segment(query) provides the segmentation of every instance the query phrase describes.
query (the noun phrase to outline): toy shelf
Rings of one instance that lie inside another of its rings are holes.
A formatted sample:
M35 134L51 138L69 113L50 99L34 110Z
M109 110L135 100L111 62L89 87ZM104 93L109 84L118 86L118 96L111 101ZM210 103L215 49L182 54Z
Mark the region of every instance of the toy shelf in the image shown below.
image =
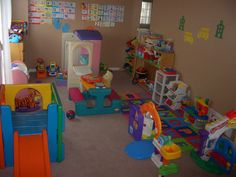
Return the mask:
M154 81L155 77L155 73L157 69L158 70L162 68L172 68L174 65L174 53L169 52L165 52L159 51L157 52L160 53L160 57L158 60L148 59L143 58L136 54L134 58L134 60L132 64L132 75L133 77L137 68L142 66L143 67L148 71L148 79Z
M152 95L152 99L156 104L160 105L164 104L164 103L167 98L167 94L168 90L167 85L172 81L178 81L179 77L179 74L166 73L161 70L157 70L156 72L154 86L153 94Z
M165 101L165 104L169 106L171 109L176 110L181 108L181 102L187 95L187 93L188 85L181 81L171 81L167 86L167 87L168 90L166 94L167 98Z
M9 43L10 45L10 51L11 57L11 61L17 60L22 61L24 61L24 46L23 42L19 42L21 43Z

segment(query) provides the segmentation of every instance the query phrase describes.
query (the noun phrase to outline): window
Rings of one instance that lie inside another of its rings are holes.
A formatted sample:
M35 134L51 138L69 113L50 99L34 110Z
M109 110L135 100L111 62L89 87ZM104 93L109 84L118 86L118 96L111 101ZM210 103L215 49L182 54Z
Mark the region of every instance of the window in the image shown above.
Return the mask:
M140 28L148 28L149 30L150 26L151 16L152 4L152 0L142 0L141 12L140 17Z

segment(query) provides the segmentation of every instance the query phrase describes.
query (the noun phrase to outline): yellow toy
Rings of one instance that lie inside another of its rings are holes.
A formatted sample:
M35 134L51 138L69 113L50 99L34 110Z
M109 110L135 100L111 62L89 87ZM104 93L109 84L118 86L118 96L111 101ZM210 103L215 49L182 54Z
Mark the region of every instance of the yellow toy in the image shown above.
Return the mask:
M5 103L11 107L12 111L15 111L15 100L16 94L20 91L24 89L32 88L38 91L41 95L43 99L42 100L42 109L47 110L48 104L52 103L51 102L51 85L49 84L25 84L19 85L13 84L15 85L5 85Z

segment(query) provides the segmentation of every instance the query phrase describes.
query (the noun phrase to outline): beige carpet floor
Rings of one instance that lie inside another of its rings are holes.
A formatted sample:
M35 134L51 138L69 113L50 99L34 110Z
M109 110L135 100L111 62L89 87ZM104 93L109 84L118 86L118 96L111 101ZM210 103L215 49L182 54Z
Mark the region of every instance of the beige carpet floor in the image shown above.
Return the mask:
M110 114L108 115L100 115L81 117L76 117L76 119L72 121L66 119L65 130L63 137L63 139L65 146L65 160L61 163L55 163L51 165L52 173L53 177L158 177L158 170L151 160L136 160L128 157L123 151L126 145L134 139L128 134L128 119L122 114ZM170 176L177 177L214 177L219 175L210 174L198 168L190 157L189 153L184 153L181 158L175 161L180 167L179 173ZM144 92L144 90L137 86L131 84L131 79L129 74L123 71L116 71L114 75L112 86L119 94ZM65 87L58 87L59 94L63 103L64 111L71 109L74 109L74 103L68 100L68 93ZM9 177L13 176L12 168L8 168L0 171L0 177ZM236 171L235 169L231 175L222 175L222 177L227 176L232 177L236 175ZM34 76L32 76L30 81L35 81ZM50 81L51 79L45 80Z

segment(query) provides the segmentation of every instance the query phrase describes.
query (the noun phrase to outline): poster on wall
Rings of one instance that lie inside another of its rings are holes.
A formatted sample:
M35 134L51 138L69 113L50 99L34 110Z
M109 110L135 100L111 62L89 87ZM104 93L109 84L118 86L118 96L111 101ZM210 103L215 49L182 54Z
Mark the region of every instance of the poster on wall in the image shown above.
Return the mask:
M104 27L115 27L116 22L117 23L120 23L124 21L124 6L118 5L97 4L94 4L82 2L81 5L81 12L82 20L85 21L94 21L95 25L95 26Z
M29 18L29 23L34 24L52 24L54 18L61 19L68 19L73 20L75 19L76 9L76 3L74 2L67 2L55 0L29 0L29 10L28 14Z

